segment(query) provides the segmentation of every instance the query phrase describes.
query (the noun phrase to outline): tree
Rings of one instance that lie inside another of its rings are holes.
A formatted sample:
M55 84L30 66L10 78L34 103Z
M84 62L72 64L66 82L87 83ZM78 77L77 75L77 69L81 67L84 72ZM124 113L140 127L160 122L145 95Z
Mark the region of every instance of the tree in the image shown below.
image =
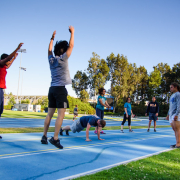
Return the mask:
M89 95L87 91L83 89L84 90L80 91L80 98L82 102L86 103L88 101L89 97Z
M26 100L22 100L21 103L22 104L30 104L30 100L28 99L24 99Z
M45 96L39 99L38 100L35 104L36 105L41 105L43 107L48 107L48 97Z
M136 70L136 66L134 63L133 65L128 63L128 59L122 55L119 55L119 54L115 57L113 53L108 56L106 60L107 62L107 64L110 70L110 76L109 76L111 83L111 95L114 96L115 100L114 111L115 111L116 106L120 98L124 98L134 93L137 80Z
M148 89L148 84L149 76L148 76L146 68L143 66L139 66L141 67L137 68L138 84L137 82L136 91L136 98L137 100L140 95L141 99L147 98L148 97L147 93Z
M85 72L79 71L78 70L74 76L74 79L72 81L72 87L75 91L75 92L79 98L80 95L80 92L83 90L87 90L88 88L89 82L88 78L89 79Z
M154 94L157 95L159 94L159 86L161 85L161 81L162 77L161 79L161 74L159 70L156 68L155 67L153 73L152 71L149 77L149 95L150 93L152 97Z
M8 102L8 105L12 105L16 104L16 102L14 96L11 96Z
M88 75L89 80L90 90L90 95L93 96L97 94L98 90L100 87L104 87L105 84L108 79L109 72L109 68L105 60L104 59L100 59L100 56L93 52L92 55L94 56L87 62L89 62L87 70L89 77Z

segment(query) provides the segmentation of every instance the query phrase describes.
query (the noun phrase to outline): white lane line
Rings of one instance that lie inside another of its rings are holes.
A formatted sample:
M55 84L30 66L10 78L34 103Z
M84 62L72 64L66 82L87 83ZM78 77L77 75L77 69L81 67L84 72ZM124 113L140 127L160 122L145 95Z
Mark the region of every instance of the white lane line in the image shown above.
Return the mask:
M162 138L171 136L173 135L161 135L157 136L149 138L141 138L130 140L119 141L115 141L104 143L93 144L87 145L83 145L77 146L67 147L61 150L62 149L56 149L58 148L54 149L44 150L40 150L29 152L24 152L8 154L0 155L0 159L10 158L26 156L33 155L37 155L47 153L51 153L59 151L63 151L79 149L86 148L88 147L89 148L100 146L108 145L111 144L111 145L114 144L120 144L132 142L141 141L147 140L154 139ZM14 154L18 154L19 155L14 155Z
M57 180L69 180L83 176L87 175L94 174L103 170L107 170L114 167L124 164L129 163L133 161L135 161L149 157L155 155L157 155L163 152L167 152L172 150L174 149L168 149L154 153L143 156L129 160L114 164L100 168L89 171L82 173L81 173L74 175L59 179Z

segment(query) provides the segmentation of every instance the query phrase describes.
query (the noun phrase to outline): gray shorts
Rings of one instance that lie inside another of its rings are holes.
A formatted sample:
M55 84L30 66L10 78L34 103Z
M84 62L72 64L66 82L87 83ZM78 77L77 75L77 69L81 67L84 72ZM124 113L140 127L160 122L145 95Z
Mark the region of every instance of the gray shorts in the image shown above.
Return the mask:
M71 131L74 133L82 131L84 128L84 126L83 128L80 122L80 118L78 118L70 127Z

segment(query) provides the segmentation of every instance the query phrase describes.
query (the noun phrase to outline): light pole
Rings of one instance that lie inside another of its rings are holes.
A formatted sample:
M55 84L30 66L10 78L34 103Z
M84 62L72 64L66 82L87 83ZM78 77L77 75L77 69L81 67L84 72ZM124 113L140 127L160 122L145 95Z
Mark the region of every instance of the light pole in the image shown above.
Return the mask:
M22 95L22 91L23 79L23 71L22 73L22 77L21 90L21 98L20 103L21 105ZM21 70L26 71L26 68L20 67Z
M18 84L17 97L17 104L19 104L18 99L19 88L20 76L21 65L22 53L26 53L26 49L19 49L18 52L21 52L20 64L19 71L19 77Z

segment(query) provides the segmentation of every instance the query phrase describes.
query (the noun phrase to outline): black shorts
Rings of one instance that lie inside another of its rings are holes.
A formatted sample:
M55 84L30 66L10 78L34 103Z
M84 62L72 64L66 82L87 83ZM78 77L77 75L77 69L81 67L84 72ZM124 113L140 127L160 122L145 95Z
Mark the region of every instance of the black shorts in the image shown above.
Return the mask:
M74 113L75 116L78 116L78 113Z
M69 108L69 104L67 98L68 93L65 87L66 86L51 86L49 89L48 98L49 102L48 107L51 108Z

